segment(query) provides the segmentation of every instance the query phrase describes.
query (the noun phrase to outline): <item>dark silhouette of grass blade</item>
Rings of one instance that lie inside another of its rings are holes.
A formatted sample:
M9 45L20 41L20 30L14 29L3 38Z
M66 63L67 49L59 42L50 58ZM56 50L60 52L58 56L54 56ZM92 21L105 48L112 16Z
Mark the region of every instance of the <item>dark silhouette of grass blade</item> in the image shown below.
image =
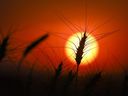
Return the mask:
M50 88L49 96L53 96L55 93L55 92L57 81L59 78L62 72L63 66L63 62L61 62L55 70L55 76L53 78Z
M61 62L56 70L55 77L55 79L58 79L61 74L62 70L63 62Z
M46 34L44 35L30 44L25 50L23 54L23 57L25 57L38 45L43 41L48 38L48 36L50 35Z
M41 37L34 41L26 47L25 51L24 51L21 59L18 64L17 70L19 73L21 65L24 59L25 58L26 58L28 54L30 54L31 51L38 46L38 45L49 37L49 34L46 34L42 36Z
M10 35L7 35L2 41L2 43L0 45L0 62L6 55L7 50L9 39L10 39Z
M77 64L76 77L76 82L78 77L79 66L81 63L83 57L84 51L83 53L84 49L86 40L87 39L86 32L84 32L83 36L80 41L79 44L78 48L77 49L75 60Z

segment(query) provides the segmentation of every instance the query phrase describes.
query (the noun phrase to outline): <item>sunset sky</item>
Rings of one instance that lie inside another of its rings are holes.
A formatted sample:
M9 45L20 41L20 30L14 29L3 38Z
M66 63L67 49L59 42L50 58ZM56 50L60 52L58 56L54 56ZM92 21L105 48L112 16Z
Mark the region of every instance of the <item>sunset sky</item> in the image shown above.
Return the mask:
M99 52L97 57L94 62L93 62L84 68L88 67L92 70L98 70L94 68L95 66L99 69L101 69L112 72L122 72L122 68L128 69L128 46L127 42L128 30L128 16L127 7L128 3L127 0L88 0L87 2L84 0L30 0L16 0L18 1L12 0L0 0L0 29L2 33L6 36L11 25L13 25L12 30L16 30L12 37L10 41L11 47L15 47L20 45L20 48L15 51L19 56L27 44L46 33L49 33L50 37L31 53L31 56L28 56L30 63L33 58L38 58L38 61L41 62L38 66L39 70L43 70L41 69L45 67L43 66L52 67L52 65L57 66L59 62L63 61L65 64L65 70L71 69L75 66L67 59L65 52L65 44L69 37L75 33L80 32L73 27L75 24L84 29L86 27L88 32L94 29L98 25L100 25L107 21L108 22L93 32L92 35L95 37L100 38L99 34L104 34L116 30L120 30L115 33L110 35L103 38L98 41L99 47ZM66 26L65 21L67 20L62 20L63 15L69 22L70 20L69 26L75 31L71 31L69 27ZM87 26L84 25L87 21ZM41 54L41 50L44 52ZM52 68L49 70L53 70Z

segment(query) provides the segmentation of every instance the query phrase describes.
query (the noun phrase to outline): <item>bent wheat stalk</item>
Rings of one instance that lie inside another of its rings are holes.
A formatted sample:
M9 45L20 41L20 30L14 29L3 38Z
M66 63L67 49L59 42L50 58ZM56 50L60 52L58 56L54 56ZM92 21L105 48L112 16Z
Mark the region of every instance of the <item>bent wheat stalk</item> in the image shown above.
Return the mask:
M21 71L20 70L21 65L23 62L23 61L33 49L37 47L37 45L38 45L49 37L49 34L46 34L42 36L41 37L34 41L30 44L29 44L23 53L21 58L18 64L17 68L17 72Z
M10 35L7 35L3 40L1 44L0 45L0 60L1 62L6 55L8 44L10 37Z

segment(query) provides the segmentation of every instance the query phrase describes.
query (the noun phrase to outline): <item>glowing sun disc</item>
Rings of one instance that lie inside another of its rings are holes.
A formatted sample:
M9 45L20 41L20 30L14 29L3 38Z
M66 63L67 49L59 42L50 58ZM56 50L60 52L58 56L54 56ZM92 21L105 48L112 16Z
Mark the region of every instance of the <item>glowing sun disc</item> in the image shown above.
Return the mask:
M84 48L82 58L83 56L81 63L81 65L85 65L89 64L94 61L97 56L99 48L98 43L95 38L95 37L88 33L87 34L87 38L85 43L85 47ZM79 46L79 43L80 41L83 36L84 32L80 32L76 33L69 37L69 38L66 43L65 47L65 51L68 58L72 63L76 64L75 57L76 57L75 53L76 54L78 46ZM79 39L80 37L80 40Z

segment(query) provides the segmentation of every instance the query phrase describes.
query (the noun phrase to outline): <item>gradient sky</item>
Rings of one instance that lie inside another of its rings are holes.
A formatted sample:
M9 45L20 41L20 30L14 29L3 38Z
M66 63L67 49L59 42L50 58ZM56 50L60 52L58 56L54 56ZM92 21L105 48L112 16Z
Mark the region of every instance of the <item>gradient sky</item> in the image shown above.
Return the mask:
M64 46L65 43L69 36L73 33L64 23L58 15L62 15L64 16L74 24L76 24L83 28L85 27L85 21L86 21L85 17L87 18L88 26L88 31L92 30L97 25L101 24L107 20L111 18L111 19L108 23L104 25L94 32L93 33L94 36L97 36L97 34L110 32L114 30L119 29L119 31L99 41L100 50L99 54L97 58L97 62L103 63L106 65L100 64L99 65L103 67L104 66L109 66L104 68L111 70L112 72L114 67L116 71L121 70L121 68L128 68L127 63L128 65L128 50L127 52L128 46L127 41L128 31L127 27L128 23L128 11L127 13L128 7L127 8L128 3L127 0L88 0L87 4L86 6L85 0L36 0L38 1L32 0L16 0L18 1L12 0L1 0L0 3L0 25L2 32L6 35L10 25L13 25L17 32L13 35L13 38L11 42L12 45L15 46L22 44L25 45L39 37L45 33L49 32L50 36L46 43L44 43L38 48L42 48L41 49L45 47L45 52L54 64L60 62L60 61L65 59ZM47 57L42 61L42 57L38 54L40 56L38 56L41 62L46 62L45 63L50 61ZM76 32L79 30L74 30L74 34ZM85 8L87 8L87 12L85 12ZM70 24L69 23L70 27L74 27ZM61 35L57 34L61 32ZM57 44L56 46L56 42L60 42ZM57 47L61 47L62 48L57 48ZM69 65L67 66L71 66L73 65ZM37 50L36 49L35 54ZM41 66L43 65L38 65Z

